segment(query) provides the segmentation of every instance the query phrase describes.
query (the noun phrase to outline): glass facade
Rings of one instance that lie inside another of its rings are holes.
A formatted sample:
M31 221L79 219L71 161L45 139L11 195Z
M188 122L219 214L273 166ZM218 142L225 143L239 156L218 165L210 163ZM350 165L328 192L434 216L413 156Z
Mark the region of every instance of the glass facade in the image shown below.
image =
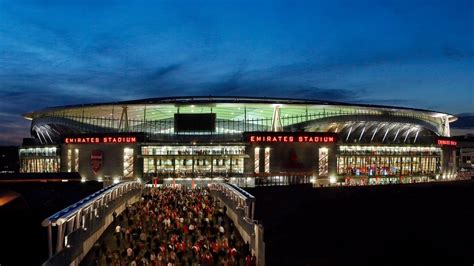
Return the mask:
M142 151L144 171L144 175L154 176L167 175L185 176L188 175L200 176L219 175L228 175L243 174L244 168L245 147L236 145L230 146L225 146L222 145L218 146L143 146Z
M29 148L22 148L19 150L20 154L20 173L45 173L60 172L60 162L59 149L56 147L31 147Z
M413 147L375 146L340 146L337 158L337 174L345 176L403 176L407 175L414 176L434 176L440 174L441 149L437 147Z

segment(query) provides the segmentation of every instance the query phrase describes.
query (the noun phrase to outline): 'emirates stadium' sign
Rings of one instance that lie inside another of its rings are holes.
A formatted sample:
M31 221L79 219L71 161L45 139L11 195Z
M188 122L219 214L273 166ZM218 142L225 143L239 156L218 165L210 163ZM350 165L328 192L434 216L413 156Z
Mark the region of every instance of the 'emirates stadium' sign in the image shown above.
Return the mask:
M438 145L443 146L457 146L457 141L448 139L438 139L437 142Z
M245 137L246 141L252 143L276 143L280 142L297 143L332 143L336 142L336 135L331 133L305 132L246 132Z
M111 144L130 143L136 143L137 141L137 137L133 136L102 136L100 137L67 137L64 139L64 143L69 144Z

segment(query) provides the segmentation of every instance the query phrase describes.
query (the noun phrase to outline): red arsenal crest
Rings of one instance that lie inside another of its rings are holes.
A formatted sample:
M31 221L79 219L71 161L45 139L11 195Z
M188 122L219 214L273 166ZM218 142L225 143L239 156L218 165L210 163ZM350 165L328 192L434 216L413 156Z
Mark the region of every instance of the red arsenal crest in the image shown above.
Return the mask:
M100 150L94 150L91 152L90 159L90 165L95 175L96 174L97 174L100 169L102 168L103 162L103 152Z

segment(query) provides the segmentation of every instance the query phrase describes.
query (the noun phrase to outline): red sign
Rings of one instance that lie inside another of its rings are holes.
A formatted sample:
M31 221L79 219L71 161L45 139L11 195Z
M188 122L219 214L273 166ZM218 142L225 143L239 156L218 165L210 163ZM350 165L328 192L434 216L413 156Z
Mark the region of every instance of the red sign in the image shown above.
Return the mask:
M457 141L451 140L442 139L438 139L437 142L438 145L443 146L457 146Z
M95 175L96 174L97 174L102 167L103 165L103 152L99 150L94 150L91 152L90 159L90 165Z
M64 143L69 144L106 144L131 143L136 143L138 139L134 136L102 136L100 137L67 137L64 139Z
M246 133L246 138L248 142L255 143L266 143L273 142L280 143L278 142L289 143L295 143L293 142L302 143L334 143L337 137L331 134L319 133L315 133L307 132L309 133L293 132L270 132L266 133L262 132L263 133Z

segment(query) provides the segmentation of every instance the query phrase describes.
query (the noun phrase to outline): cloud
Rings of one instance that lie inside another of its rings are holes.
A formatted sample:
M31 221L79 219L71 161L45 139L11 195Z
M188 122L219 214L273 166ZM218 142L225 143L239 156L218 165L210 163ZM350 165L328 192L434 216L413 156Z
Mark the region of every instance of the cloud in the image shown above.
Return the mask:
M0 118L14 117L26 112L52 106L126 100L153 97L193 95L214 95L303 98L308 99L395 105L437 109L459 113L471 109L473 88L474 54L472 47L471 1L425 3L399 2L379 2L368 4L349 5L345 3L308 1L295 4L277 2L253 4L230 4L220 2L190 3L183 7L180 3L153 2L146 5L112 1L82 1L71 3L57 0L49 1L11 1L0 8L0 75ZM24 126L22 118L2 121ZM0 133L6 134L14 130L1 125Z

